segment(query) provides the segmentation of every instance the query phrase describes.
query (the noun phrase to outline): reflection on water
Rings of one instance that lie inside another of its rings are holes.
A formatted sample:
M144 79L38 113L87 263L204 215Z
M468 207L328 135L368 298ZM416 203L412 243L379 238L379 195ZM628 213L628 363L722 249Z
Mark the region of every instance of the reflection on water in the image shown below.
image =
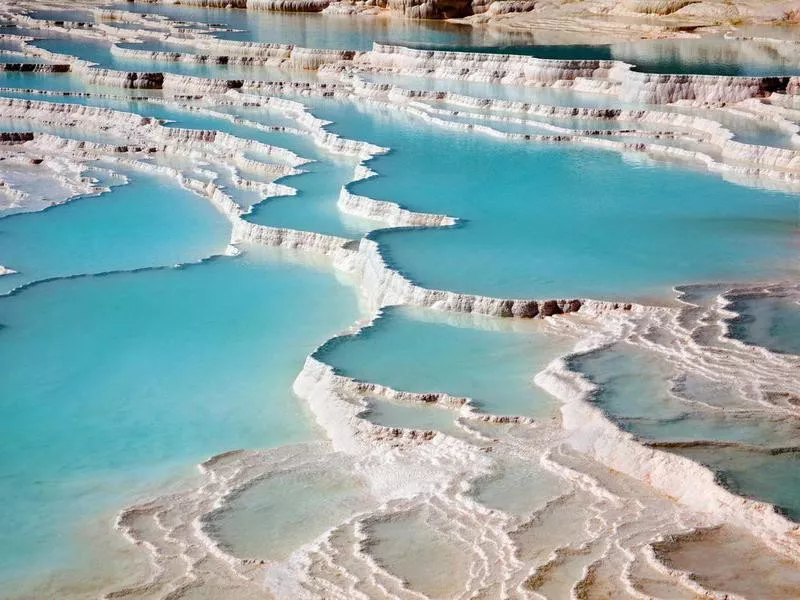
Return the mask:
M414 48L461 51L476 51L501 54L515 54L546 59L605 60L617 60L635 65L635 70L651 73L752 76L781 75L800 75L800 55L790 47L785 49L768 42L729 40L718 38L704 38L689 40L650 40L598 45L542 45L528 42L521 45L495 45L471 44L457 45L435 44L413 44Z

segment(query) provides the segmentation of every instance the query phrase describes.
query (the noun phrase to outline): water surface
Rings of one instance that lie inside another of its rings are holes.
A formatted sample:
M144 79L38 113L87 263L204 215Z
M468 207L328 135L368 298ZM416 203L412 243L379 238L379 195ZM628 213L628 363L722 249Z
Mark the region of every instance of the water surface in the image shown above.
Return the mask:
M578 147L503 141L477 133L451 132L389 109L356 107L331 101L324 106L313 105L316 112L335 123L329 129L347 136L357 136L393 149L390 154L378 157L369 164L381 176L349 186L354 192L378 199L394 201L415 210L448 214L465 220L458 228L416 231L387 231L375 235L390 262L417 283L427 287L503 297L589 297L615 299L651 296L668 297L675 283L784 278L795 272L798 255L798 199L793 195L732 184L713 174L612 152Z
M733 302L729 309L741 315L730 322L730 332L733 337L754 345L762 346L777 352L800 355L800 306L796 298L774 297L761 297L743 298Z
M353 294L328 274L290 263L271 250L252 248L246 254L179 269L164 269L62 280L36 286L0 301L0 359L6 367L0 383L0 402L4 416L0 429L4 440L0 482L7 516L0 525L2 547L15 549L3 559L0 575L5 581L85 566L92 554L79 551L77 532L101 516L110 527L112 514L165 480L190 475L196 462L229 449L270 447L309 439L315 434L303 406L291 395L291 383L314 345L352 322L357 314ZM316 310L318 298L325 298L326 311Z
M533 385L533 376L566 349L567 344L560 338L545 334L538 323L522 323L517 330L497 319L463 319L457 316L452 318L404 308L388 308L374 326L363 330L358 336L341 338L323 347L317 355L321 360L335 367L344 374L365 381L387 385L399 390L417 392L442 392L474 399L479 409L488 413L550 417L557 407L554 399Z
M158 266L166 266L195 261L224 251L230 238L230 223L209 201L181 188L166 176L155 176L129 171L131 184L111 187L111 192L97 196L76 199L43 212L14 215L0 220L0 254L4 263L19 273L0 278L0 291L6 292L29 282L56 277ZM154 187L161 189L159 194L146 193Z

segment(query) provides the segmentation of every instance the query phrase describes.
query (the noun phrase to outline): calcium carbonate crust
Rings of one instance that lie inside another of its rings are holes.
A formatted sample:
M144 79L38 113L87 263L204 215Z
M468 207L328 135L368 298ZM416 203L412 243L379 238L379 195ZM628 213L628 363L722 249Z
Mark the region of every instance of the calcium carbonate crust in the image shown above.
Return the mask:
M306 160L287 150L214 131L184 130L130 113L73 104L2 99L0 113L5 118L128 138L127 144L80 141L43 133L1 135L0 153L15 160L71 161L80 170L93 160L166 175L213 204L231 222L230 254L253 243L324 258L359 284L365 317L345 334L356 335L382 317L385 306L404 305L442 312L517 320L538 317L553 334L574 337L575 349L536 375L536 383L562 402L559 422L546 424L513 415L481 415L468 398L406 392L341 376L319 358L324 345L309 356L293 387L307 403L330 442L265 452L237 451L216 456L200 466L200 486L127 509L118 516L117 528L149 554L153 572L145 582L113 592L107 597L177 597L202 584L221 581L231 593L259 593L263 576L271 593L284 598L361 598L381 589L390 598L420 598L367 553L370 523L395 515L434 508L462 531L474 574L463 592L532 590L571 551L565 545L529 572L515 556L514 530L567 503L571 494L584 498L603 524L581 548L604 548L583 572L574 589L589 588L602 569L613 569L627 594L646 598L637 569L646 569L691 592L722 598L684 573L667 567L653 547L668 537L733 523L789 560L800 560L796 526L765 504L730 494L705 467L658 448L650 447L620 429L591 401L596 388L569 366L571 360L623 341L660 353L666 361L718 378L739 371L764 410L796 414L796 407L775 401L764 389L773 385L797 394L796 360L729 341L724 328L728 298L747 290L731 290L697 322L719 323L719 338L731 347L723 357L695 339L696 328L682 325L688 309L580 299L503 299L422 288L387 265L372 234L359 240L255 224L209 169L193 173L153 159L185 156L232 171L235 187L259 191L266 198L295 193L275 179L299 173ZM207 39L186 45L207 53L149 54L149 59L246 62L251 55L263 65L320 70L341 77L334 85L213 80L160 73L122 73L35 49L89 84L196 95L205 114L221 116L215 105L254 103L278 109L298 123L292 133L309 136L321 149L358 158L352 181L377 175L365 163L388 149L334 135L300 103L262 94L330 95L408 112L439 126L476 131L509 139L521 138L482 124L466 126L446 118L454 112L435 103L487 110L481 120L503 122L537 116L646 123L656 129L636 133L655 138L697 136L718 149L718 157L666 144L617 142L618 132L551 126L552 135L527 135L524 141L584 144L687 160L742 180L795 184L800 168L795 150L741 144L715 120L657 110L597 110L515 103L372 84L359 80L358 73L388 73L590 90L641 103L736 104L735 109L775 121L796 137L797 129L783 111L800 89L797 78L679 77L634 73L628 65L611 61L546 61L512 56L426 52L376 44L370 52L323 52L286 46L217 42ZM373 503L281 561L235 558L206 532L207 521L238 491L279 470L326 463L359 475L369 486ZM493 459L518 452L557 478L572 491L555 497L524 522L510 514L485 508L470 495L471 485L497 468ZM457 412L460 426L470 441L432 431L381 427L364 419L367 396L400 402L433 403ZM344 186L337 201L341 212L380 221L387 227L452 227L458 217L413 212L396 204L357 195ZM536 430L539 441L522 450L500 429L496 438L486 436L478 425L485 420L502 427ZM680 343L659 345L646 335L652 328L670 334ZM261 3L262 8L303 6L320 11L321 3ZM142 51L112 46L118 55L139 56ZM402 10L421 15L433 8L407 5ZM270 159L268 163L247 157L252 150ZM624 521L635 530L622 536ZM238 173L258 173L258 182ZM638 483L619 484L623 475ZM167 32L175 26L158 22Z

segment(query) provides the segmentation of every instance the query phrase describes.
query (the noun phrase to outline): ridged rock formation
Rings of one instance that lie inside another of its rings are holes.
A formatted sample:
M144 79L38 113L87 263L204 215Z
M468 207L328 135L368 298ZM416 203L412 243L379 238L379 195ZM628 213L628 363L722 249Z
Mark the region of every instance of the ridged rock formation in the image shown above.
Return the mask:
M39 73L66 73L70 71L71 67L67 64L48 64L26 63L0 63L0 70L8 72Z
M660 597L724 597L719 588L672 565L668 555L676 546L733 526L747 545L776 553L776 564L799 559L798 528L766 504L732 494L718 484L710 470L671 452L668 444L648 444L623 430L592 400L597 389L573 364L581 357L626 343L690 374L742 386L747 418L798 413L797 360L724 338L732 297L789 292L787 287L723 290L705 306L657 306L572 298L494 298L422 287L395 269L382 253L375 234L353 239L248 222L249 203L238 203L234 189L258 193L264 199L297 192L275 178L298 174L307 160L283 148L217 131L168 127L155 118L74 103L0 100L0 117L37 128L35 132L0 132L1 157L8 166L51 173L51 181L87 194L99 186L83 173L93 162L164 175L214 206L231 224L229 255L263 244L338 270L357 287L363 310L360 321L310 354L292 386L330 441L260 452L232 451L202 462L199 479L176 492L126 509L119 515L116 528L147 553L154 568L148 577L107 597L176 597L189 589L210 597L257 596L267 591L280 599L389 597L416 600L421 596L371 555L370 529L379 522L421 514L427 527L452 537L469 567L461 594L477 597ZM160 73L123 73L74 59L69 65L75 79L118 89L71 92L42 91L41 97L129 100L121 88L158 89L162 94L141 94L138 99L260 131L303 136L327 153L352 156L354 182L378 175L365 162L389 149L334 134L300 102L306 97L342 99L390 114L401 112L436 127L527 143L578 144L644 157L685 161L746 183L799 183L800 155L796 149L744 144L712 116L719 111L773 123L789 137L797 135L798 78L679 77L642 74L617 61L555 61L498 55L427 52L377 45L369 52L321 51L282 45L229 42L189 33L169 40L187 51L164 53L112 46L118 56L159 61L244 62L320 71L332 81L292 82L217 80ZM325 351L379 323L400 305L453 325L539 332L571 343L534 380L560 402L552 415L541 419L482 412L474 400L445 393L394 389L383 382L346 378L325 362ZM283 470L356 474L372 498L283 561L238 557L216 540L208 526L236 493ZM679 105L605 109L564 107L409 89L364 81L370 74L438 77L463 81L487 81L592 91L619 100ZM377 227L449 227L458 223L458 216L414 212L394 203L355 194L344 184L336 206L343 213L375 220ZM558 482L522 514L482 504L474 493L481 483L503 475ZM453 411L453 428L448 432L376 425L367 419L373 399L410 404L435 404L434 410ZM290 125L267 125L224 111L231 108L263 108L279 112ZM445 7L504 15L519 4L509 1ZM21 202L31 199L28 191L10 176L0 184L0 196ZM433 17L442 4L409 2L387 8ZM296 3L191 1L195 4L271 9ZM619 10L646 12L662 3L628 3ZM537 134L504 131L507 124L536 126ZM70 30L75 37L107 31L99 27ZM716 109L689 114L676 112L709 104ZM66 58L43 51L35 55L63 62ZM692 7L667 3L670 14Z
M473 9L472 0L377 0L377 5L381 7L385 7L401 13L407 17L421 19L427 19L450 18L468 16L474 13Z
M329 0L181 0L180 4L214 8L236 8L241 9L304 12L320 12L332 6L337 12L344 12L345 5L362 10L372 7L392 10L410 18L425 19L436 19L468 16L485 10L481 1L465 0L360 0L348 3Z

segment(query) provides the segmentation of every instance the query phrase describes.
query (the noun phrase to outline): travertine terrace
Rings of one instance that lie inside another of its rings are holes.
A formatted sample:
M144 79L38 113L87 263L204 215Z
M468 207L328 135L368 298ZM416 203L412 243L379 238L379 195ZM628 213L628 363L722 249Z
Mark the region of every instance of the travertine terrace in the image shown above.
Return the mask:
M373 556L371 532L375 524L424 513L428 526L451 537L468 562L468 576L447 598L758 598L800 592L790 581L800 559L797 524L768 504L729 492L710 469L623 430L592 401L597 387L572 367L573 361L624 343L684 374L717 383L733 381L737 417L753 421L798 418L800 358L744 344L730 337L731 303L736 297L797 296L796 281L681 287L672 304L637 300L559 297L499 298L424 287L393 267L375 240L375 231L392 228L452 228L460 226L460 215L423 213L341 187L336 204L339 212L375 222L375 228L358 239L255 223L246 219L253 208L236 201L238 191L256 192L264 201L297 193L292 178L307 170L310 160L291 150L222 131L184 128L160 119L102 106L104 102L128 99L233 123L251 131L290 133L314 144L320 151L354 159L352 183L382 175L369 161L392 149L338 135L304 101L344 100L416 117L431 127L522 143L598 148L641 159L678 163L744 185L796 192L800 186L800 76L748 77L640 73L632 65L613 60L550 60L514 55L432 51L376 43L371 50L326 50L279 44L223 40L166 19L74 2L97 18L92 24L33 18L42 2L19 2L0 8L0 17L26 31L0 34L15 49L0 71L34 70L39 78L69 76L82 86L76 90L3 88L0 117L10 130L0 134L0 208L30 213L109 189L86 169L159 173L216 207L230 222L229 255L258 244L283 249L290 260L320 263L358 288L362 318L308 356L294 383L294 393L306 404L326 440L268 451L234 448L201 464L195 485L121 509L114 526L148 558L149 572L139 580L94 591L105 598L422 598L426 596ZM485 413L471 399L442 392L413 392L345 376L325 362L325 347L374 328L396 306L423 309L459 326L520 330L533 325L574 348L530 378L560 403L559 417L550 420ZM584 33L597 27L607 37L685 35L698 28L726 32L735 24L791 20L791 2L580 2L404 3L249 2L241 8L366 13L393 11L414 17L466 17L477 26ZM289 470L354 474L369 491L370 500L314 540L280 561L235 554L216 540L209 524L233 497L271 475ZM614 106L602 108L516 101L386 82L393 77L429 82L470 82L592 94ZM530 509L517 513L481 504L473 492L503 466L555 481L554 488L531 492ZM376 425L367 419L370 397L408 405L433 404L452 412L460 434ZM75 42L90 40L108 43L111 56L148 64L141 72L115 70L36 46L33 36L53 31ZM226 79L177 74L167 67L176 64L245 65L275 69L283 78ZM761 548L753 577L786 577L790 582L764 596L746 586L724 587L752 548ZM743 143L717 115L765 125L784 136L784 146ZM687 566L682 553L698 542L719 553L721 564ZM263 125L232 110L247 107L273 110L291 125ZM715 415L726 410L708 400L683 399L693 412ZM180 51L135 49L135 43L156 40L178 46ZM0 256L0 275L16 270ZM316 76L307 82L291 78L298 71ZM536 134L514 130L526 124L538 127Z

